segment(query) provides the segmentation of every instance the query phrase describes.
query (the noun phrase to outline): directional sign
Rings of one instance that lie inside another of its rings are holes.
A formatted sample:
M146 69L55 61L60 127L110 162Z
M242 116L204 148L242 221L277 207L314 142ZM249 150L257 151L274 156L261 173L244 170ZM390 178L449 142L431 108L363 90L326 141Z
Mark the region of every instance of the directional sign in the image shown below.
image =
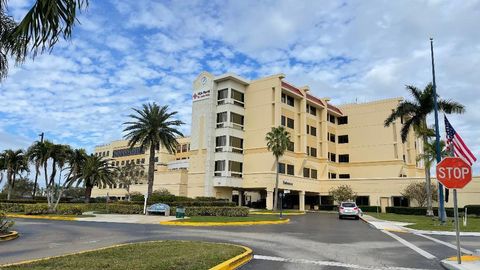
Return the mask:
M462 159L457 157L446 157L437 165L436 170L437 180L443 184L446 188L453 189L460 189L464 187L471 181L472 177L472 173L471 166Z

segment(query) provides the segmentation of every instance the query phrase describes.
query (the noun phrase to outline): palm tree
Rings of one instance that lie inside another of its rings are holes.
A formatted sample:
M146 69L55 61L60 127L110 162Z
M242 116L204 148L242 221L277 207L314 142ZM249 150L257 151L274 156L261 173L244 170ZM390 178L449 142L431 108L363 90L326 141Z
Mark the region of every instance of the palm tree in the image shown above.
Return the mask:
M51 50L61 36L68 40L71 36L72 30L74 25L77 21L77 10L81 11L88 6L88 0L36 0L32 7L20 22L16 22L12 17L7 14L7 4L8 0L0 0L0 81L6 77L8 69L8 59L11 58L15 60L16 64L22 63L30 50L34 58L38 52L42 53Z
M427 116L434 111L434 102L433 87L431 83L422 90L414 86L408 85L405 87L413 97L412 101L405 100L399 103L397 107L388 117L385 121L385 127L387 127L397 119L403 119L404 121L401 131L402 142L406 142L408 134L413 129L423 139L424 149L425 153L425 147L428 143L428 139L429 135L427 121ZM448 114L455 113L464 113L465 109L463 105L457 102L450 100L437 99L438 105L438 109L443 112ZM426 180L427 193L429 197L431 197L430 184L430 179L429 176ZM431 202L427 206L427 215L432 216L433 212ZM425 172L426 176L429 175L430 167L425 164Z
M155 150L162 146L170 152L174 152L178 143L176 138L183 135L180 131L175 129L185 123L179 120L173 120L172 117L176 115L177 111L169 112L168 110L168 106L159 106L155 103L150 103L146 104L143 104L142 109L133 108L136 114L129 115L132 120L123 124L128 126L124 130L124 132L128 132L124 137L129 140L129 146L132 148L138 144L143 148L149 148L149 158L147 179L148 185L148 197L152 194L153 189L155 154Z
M35 165L35 171L34 188L32 194L32 199L35 199L37 185L38 181L38 177L40 173L40 168L45 164L49 157L49 151L44 142L41 142L37 141L32 146L31 145L27 151L27 156L29 161Z
M3 174L6 169L5 160L4 156L1 153L0 155L0 184L1 184L3 180L4 174Z
M274 210L276 211L278 207L278 193L279 171L279 157L283 156L288 146L291 142L290 139L290 135L282 125L278 127L272 127L271 131L266 134L267 147L272 153L275 157L276 177L275 187L274 194Z
M12 150L8 149L10 150L5 150L2 154L2 159L4 160L4 164L7 171L7 183L8 187L7 200L11 200L11 194L15 186L16 176L20 173L24 171L28 171L28 168L25 156L23 150Z
M100 157L93 155L88 155L85 160L83 167L79 171L75 179L84 183L86 189L85 192L85 202L89 203L91 195L91 192L94 186L113 185L115 180L116 169L109 165L109 161Z

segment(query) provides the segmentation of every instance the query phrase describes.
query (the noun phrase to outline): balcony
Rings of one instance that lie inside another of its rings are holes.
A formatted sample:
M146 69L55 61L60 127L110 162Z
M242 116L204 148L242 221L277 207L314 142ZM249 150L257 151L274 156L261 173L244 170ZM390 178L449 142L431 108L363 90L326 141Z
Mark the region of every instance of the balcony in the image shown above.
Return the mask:
M213 179L213 186L216 187L242 187L242 175L241 173L229 172L221 171L223 172L215 172L215 175Z
M178 160L172 161L167 163L167 166L168 170L173 170L188 169L189 167L189 160L187 159L183 159L185 160Z

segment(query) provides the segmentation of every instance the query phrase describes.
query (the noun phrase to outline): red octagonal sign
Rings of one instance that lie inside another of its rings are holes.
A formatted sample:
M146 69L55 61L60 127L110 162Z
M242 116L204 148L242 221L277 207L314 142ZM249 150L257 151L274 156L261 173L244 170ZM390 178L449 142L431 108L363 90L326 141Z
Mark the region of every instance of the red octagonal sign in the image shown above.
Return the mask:
M471 166L462 159L457 157L447 157L442 160L436 167L437 180L443 184L446 188L453 189L460 189L464 187L471 181L472 177L472 173Z

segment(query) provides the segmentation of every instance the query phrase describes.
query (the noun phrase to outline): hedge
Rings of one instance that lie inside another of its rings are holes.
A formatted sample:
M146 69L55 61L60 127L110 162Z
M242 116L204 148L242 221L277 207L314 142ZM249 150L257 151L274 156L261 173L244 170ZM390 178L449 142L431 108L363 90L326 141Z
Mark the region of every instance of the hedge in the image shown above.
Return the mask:
M185 215L188 216L218 216L239 217L244 217L248 216L249 212L249 208L247 207L186 207L185 211Z
M25 208L24 209L25 204L13 203L0 203L0 211L2 211L8 213L20 213L24 212Z
M335 205L319 205L319 210L330 211L332 211L337 210L337 206Z
M376 212L374 213L379 212L380 214L381 210L381 207L377 206L358 206L362 211L363 212Z
M195 199L183 196L167 195L159 195L153 194L148 198L147 203L150 204L159 203L163 203L167 204L171 206L236 206L236 203L228 201L224 199L218 199L214 197L196 197ZM131 195L131 201L133 202L140 203L144 203L144 195Z
M24 214L29 215L36 215L48 214L52 213L50 212L47 204L25 204L24 207ZM72 205L61 205L59 204L55 213L55 214L62 215L81 215L83 209L80 207Z
M466 205L465 208L467 208L467 214L470 215L470 214L480 216L480 205Z

